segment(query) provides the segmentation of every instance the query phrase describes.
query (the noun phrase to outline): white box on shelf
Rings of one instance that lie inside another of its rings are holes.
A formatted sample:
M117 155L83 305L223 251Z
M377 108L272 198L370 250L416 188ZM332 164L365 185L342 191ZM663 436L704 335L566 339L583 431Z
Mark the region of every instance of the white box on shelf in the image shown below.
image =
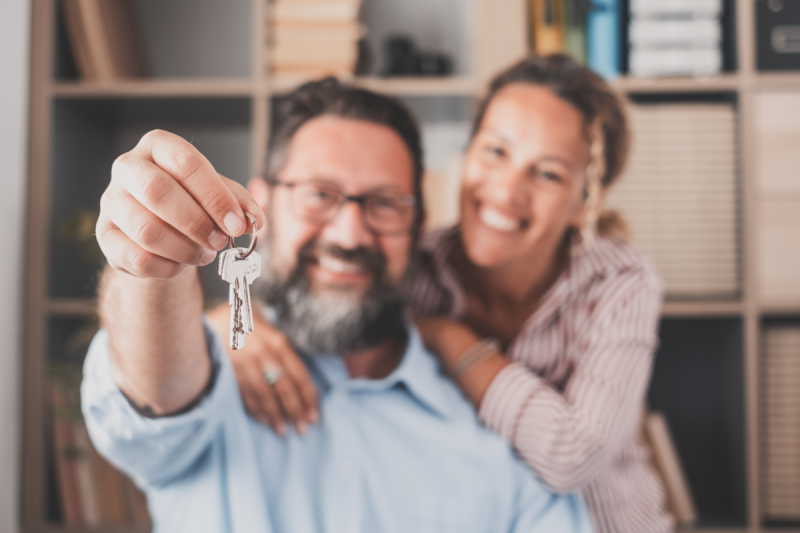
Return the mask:
M710 18L696 19L668 20L635 18L631 22L629 28L629 41L632 47L643 48L670 46L684 48L700 48L719 47L721 40L721 28L718 20Z
M630 5L630 12L632 16L658 17L663 16L694 16L717 17L722 14L722 0L631 0Z
M637 77L682 76L708 76L720 73L722 68L722 54L720 48L670 48L646 49L632 48L630 55L630 75Z

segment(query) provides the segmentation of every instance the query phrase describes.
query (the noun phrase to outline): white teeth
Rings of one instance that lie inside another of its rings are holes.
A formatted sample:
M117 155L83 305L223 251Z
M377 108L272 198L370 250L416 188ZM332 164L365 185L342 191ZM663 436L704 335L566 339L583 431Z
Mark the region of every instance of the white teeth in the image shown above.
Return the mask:
M479 209L478 214L482 222L491 228L503 231L517 231L520 227L520 223L519 221L506 216L497 210L490 207L483 207Z
M349 262L345 261L325 255L319 256L319 264L320 268L337 273L360 273L364 271L361 265L357 263Z

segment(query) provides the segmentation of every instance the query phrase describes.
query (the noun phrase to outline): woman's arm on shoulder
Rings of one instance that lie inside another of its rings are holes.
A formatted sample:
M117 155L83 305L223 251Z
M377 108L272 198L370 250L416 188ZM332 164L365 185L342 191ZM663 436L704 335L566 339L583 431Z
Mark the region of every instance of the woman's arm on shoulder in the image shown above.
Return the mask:
M483 422L511 441L521 456L550 488L558 492L569 492L582 488L608 468L623 442L635 434L647 385L649 380L656 343L661 297L660 287L648 276L624 275L607 281L609 285L600 289L600 297L580 341L585 351L579 357L563 393L519 362L510 363L496 375L480 403L479 415Z

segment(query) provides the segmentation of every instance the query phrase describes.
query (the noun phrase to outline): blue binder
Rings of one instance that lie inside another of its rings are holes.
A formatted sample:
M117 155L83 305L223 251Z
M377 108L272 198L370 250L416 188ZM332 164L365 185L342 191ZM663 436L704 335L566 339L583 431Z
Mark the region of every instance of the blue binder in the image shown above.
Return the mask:
M620 75L621 63L620 43L621 39L621 14L619 0L593 0L588 14L587 29L587 52L588 66L593 70L608 80L614 79Z

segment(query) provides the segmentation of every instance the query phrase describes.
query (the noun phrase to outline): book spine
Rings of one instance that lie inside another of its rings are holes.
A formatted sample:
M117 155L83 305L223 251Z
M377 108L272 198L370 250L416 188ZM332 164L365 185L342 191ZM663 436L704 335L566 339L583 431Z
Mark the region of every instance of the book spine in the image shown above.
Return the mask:
M565 51L578 62L585 65L587 60L586 56L587 52L586 41L586 13L583 0L563 0L563 21L564 47Z
M72 422L72 427L76 451L75 461L78 485L80 491L82 508L84 523L91 526L99 525L101 522L98 497L98 489L91 471L89 460L89 449L91 446L87 431L84 422L81 420Z
M606 79L614 79L620 75L620 6L618 0L596 0L589 11L587 25L587 58L589 67Z
M531 10L533 38L532 42L535 53L539 55L543 55L563 51L563 38L561 24L561 0L531 0Z
M108 41L102 19L101 8L99 4L102 0L76 0L80 3L87 38L88 48L92 61L96 68L97 78L98 81L111 81L115 78L113 63L108 45Z
M67 525L79 525L83 523L83 513L75 461L75 447L72 424L69 418L69 402L58 381L54 379L50 382L51 402L52 407L54 458L58 483L58 490L63 518Z
M96 68L89 50L81 3L77 0L63 0L63 7L68 37L76 64L81 77L88 81L93 81L97 79L97 75Z

